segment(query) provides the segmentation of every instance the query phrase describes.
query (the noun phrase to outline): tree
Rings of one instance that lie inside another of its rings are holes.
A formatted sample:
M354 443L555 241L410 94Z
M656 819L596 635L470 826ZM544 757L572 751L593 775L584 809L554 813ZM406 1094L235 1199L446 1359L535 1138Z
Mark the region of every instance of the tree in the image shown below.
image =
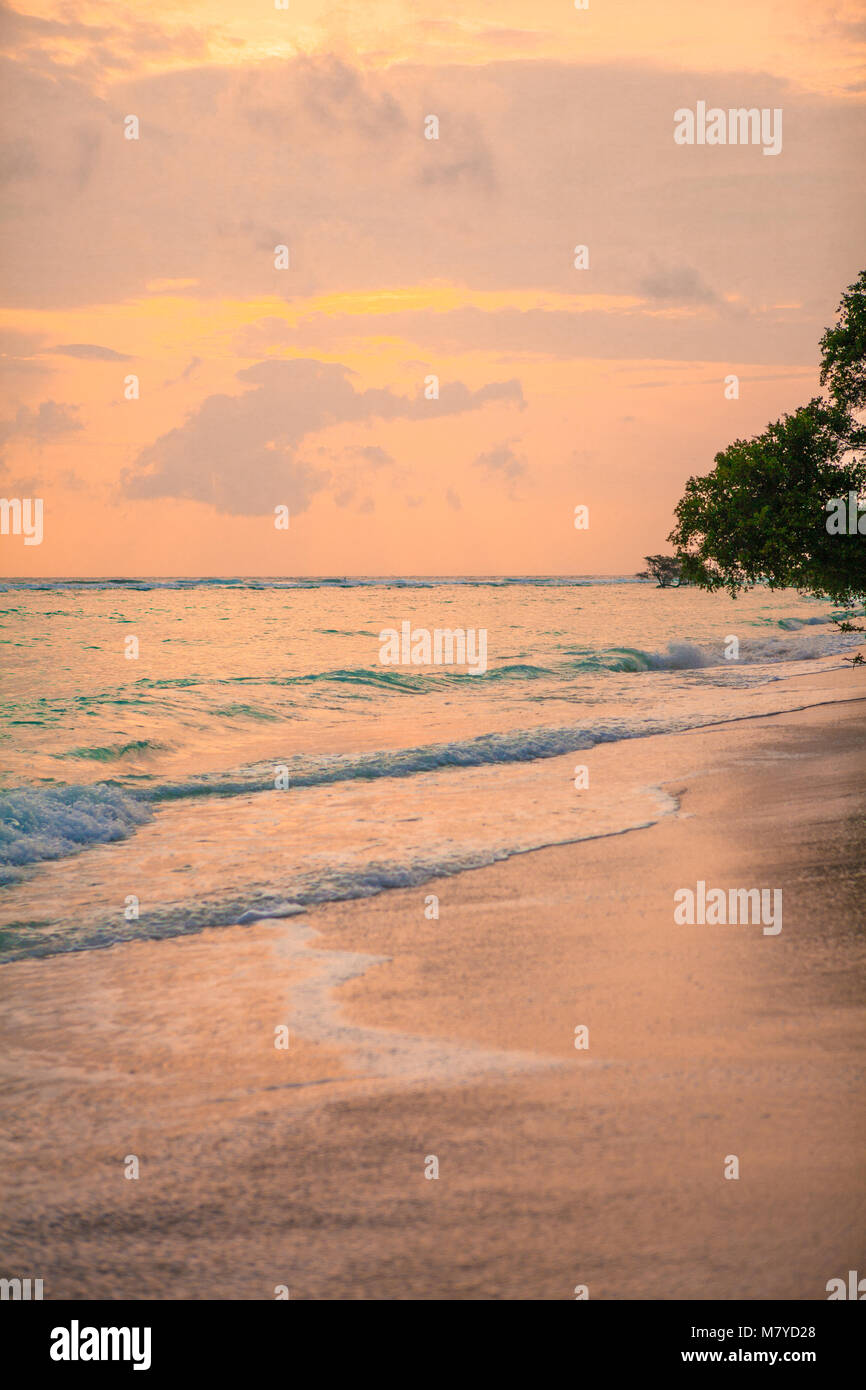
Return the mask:
M683 577L709 590L725 588L733 595L762 581L772 588L791 587L844 604L861 601L866 593L866 536L850 526L844 530L827 515L840 509L833 501L854 494L855 512L866 491L866 432L851 412L866 402L866 275L865 271L841 298L839 323L823 335L821 381L829 387L830 400L818 397L769 426L752 440L737 440L715 456L715 470L703 477L691 477L676 508L676 525L669 538L675 547Z
M681 581L681 569L679 560L675 557L659 554L644 557L648 570L637 573L636 578L647 579L655 579L658 587L663 588L673 586L678 587Z
M831 394L836 401L852 410L866 407L866 298L866 269L843 294L839 307L839 320L835 327L826 329L821 341L822 363L820 381L822 386L828 386Z

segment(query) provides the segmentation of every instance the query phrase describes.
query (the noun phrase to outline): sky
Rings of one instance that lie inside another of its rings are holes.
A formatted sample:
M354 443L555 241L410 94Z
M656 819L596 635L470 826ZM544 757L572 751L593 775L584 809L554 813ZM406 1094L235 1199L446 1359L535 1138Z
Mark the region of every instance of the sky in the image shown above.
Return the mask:
M454 0L335 5L311 0L164 0L56 5L33 0L25 10L0 6L0 175L3 185L0 258L0 496L44 499L43 543L0 534L0 574L8 576L514 574L630 574L665 543L686 478L710 471L717 452L817 393L818 340L866 258L866 19L859 4L763 0L616 0ZM782 111L782 147L675 143L675 111L710 107ZM589 507L589 527L575 529L575 507Z

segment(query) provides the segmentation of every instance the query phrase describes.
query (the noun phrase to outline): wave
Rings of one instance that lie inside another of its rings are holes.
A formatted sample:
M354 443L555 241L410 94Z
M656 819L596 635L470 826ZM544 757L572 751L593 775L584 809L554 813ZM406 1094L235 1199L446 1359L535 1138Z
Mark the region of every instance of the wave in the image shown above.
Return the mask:
M477 674L465 670L381 666L333 669L290 676L237 676L208 680L198 677L140 678L135 685L148 690L176 689L206 685L219 686L254 685L280 688L324 684L373 687L382 691L428 693L447 688L484 690L488 685L512 681L574 681L575 674L595 671L630 672L689 670L718 667L729 670L739 665L754 665L816 659L837 654L858 643L857 636L835 633L813 637L788 639L778 636L740 641L738 661L725 659L725 643L704 647L685 641L671 641L663 651L647 651L639 648L613 647L596 652L574 648L560 648L566 654L576 655L577 659L549 666L514 661ZM239 705L212 713L243 713L244 707Z
M611 830L569 835L555 840L467 849L447 854L411 858L402 863L370 862L362 867L348 868L335 865L297 876L291 886L291 898L262 886L149 906L132 922L92 918L58 930L51 922L14 923L0 934L2 961L106 947L133 939L161 939L195 933L205 929L295 917L313 906L374 896L389 889L419 886L434 879L453 876L553 844L573 843L646 828L677 808L676 802L660 790L656 792L656 814Z
M161 751L166 747L163 743L146 739L140 739L121 744L87 747L79 747L53 755L59 759L77 759L107 762L123 758L131 754L139 754L152 751Z
M132 782L121 774L90 786L25 787L0 793L0 884L20 877L30 865L75 854L87 847L126 838L150 819L159 803L204 796L233 796L272 790L285 779L289 787L312 787L334 783L407 777L442 770L531 762L591 748L595 745L708 726L731 718L704 711L663 718L645 718L632 715L491 733L441 743L357 753L275 755L264 761L175 781ZM442 674L433 677L385 668L329 672L288 681L335 681L401 691L429 690L432 683L532 680L573 675L575 670L590 667L621 673L700 671L716 683L736 674L738 667L817 659L860 644L858 634L789 634L741 641L739 661L726 662L719 648L672 641L662 652L620 647L584 657L554 670L518 662L478 676ZM162 746L142 739L133 743L76 748L61 756L106 762ZM269 718L257 706L232 704L221 712L228 717ZM177 681L155 681L155 686L176 685Z
M647 582L628 575L577 576L399 577L392 576L374 577L354 576L305 578L212 577L122 578L3 578L0 582L0 592L50 592L115 590L134 591L208 589L251 590L341 589L368 588L399 589L421 589L445 587L506 587L517 586L563 588L603 585L640 584Z
M709 647L683 641L671 641L663 651L650 652L633 648L613 648L597 654L590 655L572 664L581 669L594 669L621 672L695 670L717 667L732 671L743 665L759 665L812 660L838 654L859 643L855 635L836 633L788 639L776 636L759 639L744 639L739 642L737 659L725 657L725 642ZM779 624L793 629L827 621L822 619L791 620Z
M285 771L289 787L316 787L343 781L374 781L448 769L530 762L588 748L600 743L661 733L693 726L685 721L644 720L634 724L617 721L585 727L577 725L488 734L447 743L358 754L296 755L248 765L226 774L208 773L184 780L131 789L110 781L83 787L24 788L0 793L0 885L20 878L27 866L76 854L89 846L124 839L152 818L154 806L171 801L206 796L236 796L274 790L276 773Z
M726 722L730 715L717 720L702 712L670 718L634 718L492 733L444 743L355 754L301 754L249 764L226 773L204 773L188 779L136 788L135 795L152 804L202 796L232 796L274 790L276 785L292 787L315 787L346 781L374 781L386 778L402 778L443 770L534 762L592 748L596 745L688 730Z
M805 626L813 626L817 625L826 626L832 622L835 615L816 615L818 616L804 617L788 616L779 618L771 617L760 617L752 619L752 624L756 626L765 626L782 628L783 630L796 631Z
M249 719L267 722L278 722L279 715L252 705L236 703L231 705L213 709L211 713L216 717L223 718L238 718Z
M92 845L125 839L152 817L152 810L145 802L119 788L103 784L87 787L26 788L0 792L0 883L8 883L20 878L25 867L39 862L68 857Z
M152 818L155 806L175 800L206 796L235 796L274 790L276 774L285 772L289 787L316 787L343 781L374 781L385 778L406 778L423 772L536 761L610 741L669 731L686 724L646 720L633 725L615 721L589 728L577 725L486 734L469 739L405 749L381 750L357 754L295 755L247 765L226 773L206 773L181 781L130 788L113 780L86 786L30 787L0 792L0 884L18 880L28 866L73 855L90 846L127 838Z
M403 668L383 667L340 669L285 678L279 683L287 685L307 685L321 682L348 685L370 686L387 690L424 692L443 684L448 678L448 673L430 677Z
M278 684L297 685L328 683L368 685L386 689L424 692L452 685L464 685L468 682L475 687L507 680L528 680L560 677L567 672L526 663L513 663L489 669L480 675L441 667L434 673L403 667L380 666L369 668L340 669L283 678Z
M740 640L737 660L726 658L724 641L712 646L703 646L686 641L673 640L662 651L647 651L638 648L614 647L595 652L582 652L577 659L551 667L521 662L492 667L481 675L443 668L434 674L402 668L365 668L324 672L285 678L284 684L330 682L370 684L397 689L426 691L447 685L466 685L470 688L483 688L486 684L512 680L573 679L575 671L605 670L615 672L690 670L718 667L729 670L739 665L755 665L810 660L840 653L858 644L858 637L835 632L790 639L780 636ZM827 623L827 619L783 620L782 625L794 631L803 626Z

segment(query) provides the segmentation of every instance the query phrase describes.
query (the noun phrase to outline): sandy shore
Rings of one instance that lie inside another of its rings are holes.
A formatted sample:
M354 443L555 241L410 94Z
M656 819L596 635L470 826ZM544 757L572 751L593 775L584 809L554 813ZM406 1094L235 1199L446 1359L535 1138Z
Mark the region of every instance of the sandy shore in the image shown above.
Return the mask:
M828 704L800 712L603 747L581 755L596 787L614 775L665 788L680 808L648 829L534 852L450 879L322 909L293 920L14 964L0 969L4 1110L2 1275L43 1278L46 1298L269 1298L284 1284L293 1298L570 1299L577 1283L603 1299L824 1299L827 1279L866 1267L863 1153L866 925L866 678L851 670L826 676ZM783 931L766 937L759 926L676 926L672 894L701 880L711 886L783 889ZM139 1179L124 1179L126 1155L140 1159ZM739 1157L740 1179L724 1178L727 1155ZM424 916L429 893L439 895L439 921ZM589 1028L589 1050L573 1046L579 1025ZM429 1155L438 1157L439 1180L424 1178ZM291 1032L288 1049L273 1046L281 1025Z

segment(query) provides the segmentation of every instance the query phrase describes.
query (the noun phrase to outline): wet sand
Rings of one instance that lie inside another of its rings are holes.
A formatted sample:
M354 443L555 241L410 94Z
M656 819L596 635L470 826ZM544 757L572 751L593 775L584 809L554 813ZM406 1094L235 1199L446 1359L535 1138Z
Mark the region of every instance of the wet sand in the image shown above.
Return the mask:
M603 1299L826 1299L826 1280L866 1266L863 1151L866 936L866 677L850 671L827 675L827 694L845 702L698 731L600 747L575 757L590 768L590 788L624 772L675 797L680 810L647 829L534 852L452 878L316 910L301 918L7 965L0 970L4 1137L2 1143L2 1275L43 1278L46 1298L269 1299L280 1284L296 1299L570 1299L577 1284ZM755 926L676 926L672 894L702 879L710 886L782 888L785 923L776 937ZM124 1179L126 1155L140 1159L139 1179ZM439 920L424 917L427 895L439 896ZM723 1177L729 1154L739 1157L739 1180ZM589 1050L573 1046L579 1025L589 1028ZM273 1046L279 1026L291 1030L288 1049ZM438 1158L439 1179L424 1178L430 1155Z

